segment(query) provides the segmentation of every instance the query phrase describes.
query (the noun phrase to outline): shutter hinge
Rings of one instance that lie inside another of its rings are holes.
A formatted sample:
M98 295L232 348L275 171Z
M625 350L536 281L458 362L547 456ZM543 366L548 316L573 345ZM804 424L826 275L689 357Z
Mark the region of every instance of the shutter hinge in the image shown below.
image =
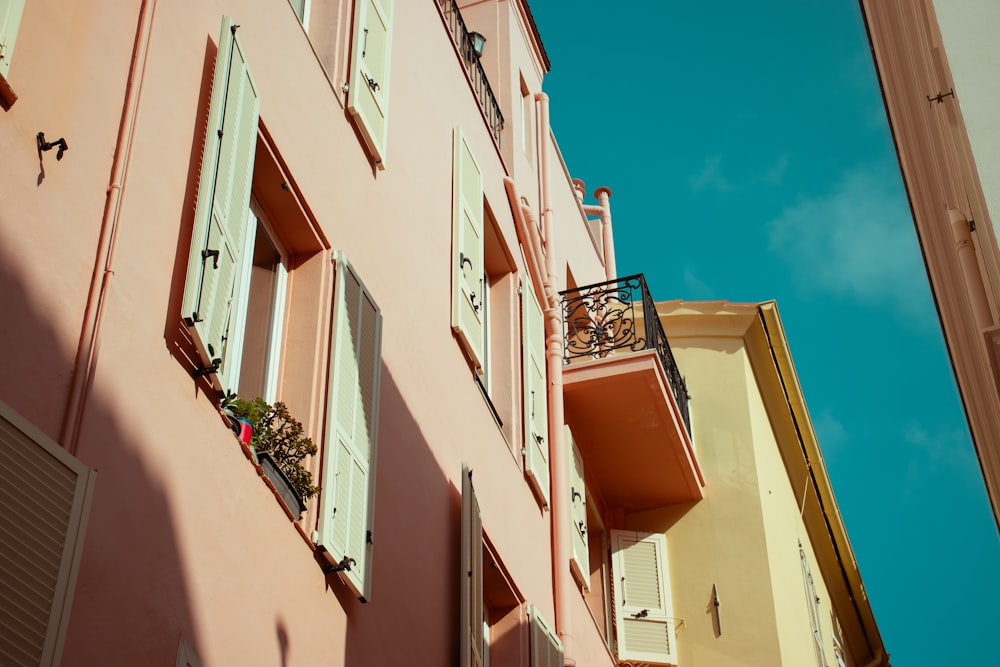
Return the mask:
M357 564L356 560L346 555L345 555L337 565L328 565L322 569L324 574L329 574L334 572L347 571L352 571L352 566Z
M366 532L366 543L370 545L373 545L372 532L373 531L369 530L367 531Z
M975 220L971 219L968 221L969 231L972 232L976 230L976 228Z
M193 371L192 372L192 377L196 379L217 373L221 364L221 358L216 358L212 360L211 365L206 367L200 366Z

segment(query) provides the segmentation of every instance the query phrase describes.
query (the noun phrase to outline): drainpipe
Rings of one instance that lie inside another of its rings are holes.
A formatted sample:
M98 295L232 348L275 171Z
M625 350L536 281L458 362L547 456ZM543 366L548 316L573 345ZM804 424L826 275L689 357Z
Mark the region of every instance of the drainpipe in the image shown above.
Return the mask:
M567 501L569 497L568 460L563 434L564 414L563 391L563 344L560 299L557 288L556 261L554 252L548 164L550 128L548 95L538 92L535 96L540 137L540 159L542 236L546 241L544 286L546 298L545 316L547 341L546 349L549 415L549 455L552 484L550 491L553 571L556 631L563 645L565 666L574 666L570 602L574 586L569 567L571 548L569 531L570 511Z
M103 310L110 278L114 275L113 264L116 241L120 223L121 202L125 183L127 179L138 111L141 99L150 44L150 34L157 0L143 0L141 7L117 140L113 160L104 213L101 224L97 251L73 369L72 380L63 419L59 442L72 454L76 453L89 388L92 381L100 339Z
M602 246L607 280L613 280L618 277L616 267L609 200L611 195L611 189L603 186L594 191L594 195L599 201L599 205L588 205L582 203L583 195L583 182L576 178L573 182L576 187L578 199L581 203L584 212L588 215L600 217L602 230Z
M980 329L986 329L992 325L992 317L977 259L973 242L971 236L971 225L967 217L960 210L949 208L948 213L952 231L956 246L956 250L975 322Z
M528 228L537 226L526 200L518 196L514 181L508 175L503 178L514 220L516 233L521 246L525 249L525 260L532 283L536 290L541 290L543 286L543 269L538 260L539 253L535 249L534 241ZM539 303L546 303L545 294L535 294L540 297Z

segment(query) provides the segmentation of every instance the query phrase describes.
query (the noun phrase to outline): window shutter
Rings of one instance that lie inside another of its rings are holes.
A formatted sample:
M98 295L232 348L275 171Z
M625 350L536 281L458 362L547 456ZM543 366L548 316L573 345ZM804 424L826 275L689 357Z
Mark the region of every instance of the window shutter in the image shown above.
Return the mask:
M571 567L579 582L584 588L589 590L589 577L590 573L587 522L586 494L583 459L576 444L569 426L564 426L565 437L569 451L569 474L571 497L571 525L570 530L572 546Z
M214 381L219 388L226 389L226 348L232 304L237 285L246 236L259 111L259 95L249 70L241 43L236 36L233 18L223 16L213 83L182 309L184 320L193 328L196 342L206 364L215 366L221 375Z
M381 312L343 253L337 253L333 311L334 315L328 383L328 401L322 476L318 543L328 554L335 566L342 566L341 575L359 597L370 600L370 559L373 512L380 372L381 364Z
M460 667L482 667L484 638L483 614L482 537L482 525L479 507L472 482L472 471L467 465L463 465L462 482L462 523L460 588L461 592L460 611L461 615L460 628Z
M355 5L353 43L347 105L348 110L358 121L358 125L379 167L383 169L386 155L387 121L389 94L389 72L393 0L356 0Z
M0 0L0 76L7 77L9 70L17 34L26 0Z
M665 535L658 533L651 534L612 530L612 575L615 580L615 608L619 659L656 664L677 664L676 643L670 594Z
M535 607L531 605L529 609L530 625L530 667L564 667L563 650L560 639Z
M452 325L478 368L484 368L485 333L484 272L484 239L483 178L479 167L460 129L456 127L454 133L453 221L452 294Z
M96 474L0 401L0 507L5 508L0 517L0 617L0 664L58 665L68 619L88 513Z
M530 280L525 276L521 284L522 317L523 405L525 469L535 490L547 507L549 502L548 425L547 389L545 379L545 343L544 316Z

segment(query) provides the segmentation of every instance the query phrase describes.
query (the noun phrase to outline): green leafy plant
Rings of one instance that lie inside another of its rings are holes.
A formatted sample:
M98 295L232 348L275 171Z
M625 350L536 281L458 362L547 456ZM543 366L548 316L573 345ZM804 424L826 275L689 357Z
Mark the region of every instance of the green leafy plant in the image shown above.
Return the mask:
M284 402L277 402L272 406L259 397L250 400L242 399L231 395L226 397L221 407L223 413L232 418L243 418L251 424L253 431L250 444L257 452L268 452L302 499L306 501L318 492L318 487L314 486L311 472L302 465L304 459L317 453L317 447L310 438L303 436L303 424L290 415Z

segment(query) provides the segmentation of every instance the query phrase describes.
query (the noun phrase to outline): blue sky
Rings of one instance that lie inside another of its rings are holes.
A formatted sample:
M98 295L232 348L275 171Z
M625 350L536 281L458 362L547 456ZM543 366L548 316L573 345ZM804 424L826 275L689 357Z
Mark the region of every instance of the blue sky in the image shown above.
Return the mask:
M655 299L724 299L741 302L776 299L834 488L884 640L895 667L996 664L994 637L1000 617L1000 545L931 298L857 3L850 0L774 0L758 2L651 2L633 6L583 0L572 3L532 2L532 9L553 66L544 86L551 98L551 120L572 175L586 181L589 193L602 184L611 187L619 274L645 272Z

